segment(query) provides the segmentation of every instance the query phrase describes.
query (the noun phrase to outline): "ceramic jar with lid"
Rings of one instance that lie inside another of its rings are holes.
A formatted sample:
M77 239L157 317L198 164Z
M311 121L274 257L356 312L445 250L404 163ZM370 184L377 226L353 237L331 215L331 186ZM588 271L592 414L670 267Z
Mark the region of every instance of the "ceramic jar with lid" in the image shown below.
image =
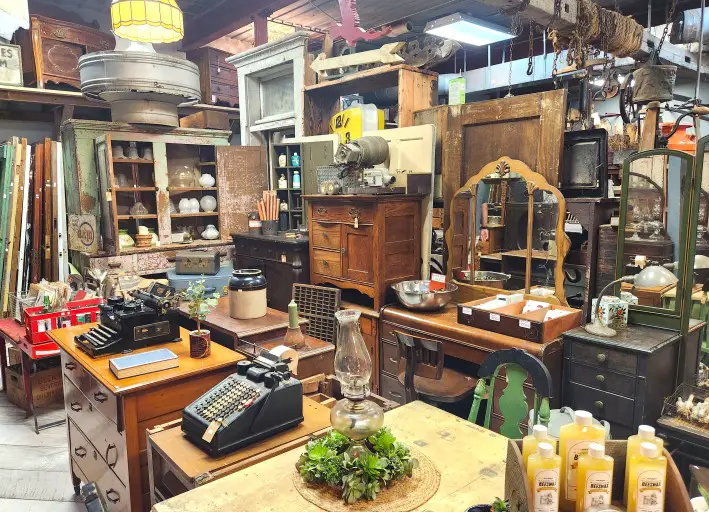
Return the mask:
M244 320L258 318L265 316L267 312L267 283L262 271L257 269L240 269L233 271L229 284L230 317L237 319Z

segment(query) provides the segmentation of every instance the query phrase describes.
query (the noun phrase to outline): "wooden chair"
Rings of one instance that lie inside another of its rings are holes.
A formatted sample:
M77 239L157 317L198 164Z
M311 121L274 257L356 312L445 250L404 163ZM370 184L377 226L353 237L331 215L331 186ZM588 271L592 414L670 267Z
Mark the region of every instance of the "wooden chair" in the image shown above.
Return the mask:
M493 352L485 360L480 367L478 374L479 379L474 392L474 397L468 420L474 423L477 419L480 405L483 399L487 398L487 406L483 427L490 428L494 398L494 389L499 372L504 368L507 384L498 401L499 410L504 418L499 433L510 439L521 439L523 435L519 424L528 420L528 406L524 390L524 383L530 376L534 390L534 423L548 426L550 415L549 401L552 385L551 375L546 367L539 359L523 350L515 348Z
M475 378L448 368L444 368L444 348L441 342L417 338L396 332L399 359L398 364L398 380L404 386L406 403L419 399L434 404L443 402L448 403L456 402L469 396L474 390L476 383Z
M308 319L306 333L310 336L327 342L336 343L337 326L334 314L340 309L341 290L334 288L295 283L292 287L292 298L297 303L299 316Z

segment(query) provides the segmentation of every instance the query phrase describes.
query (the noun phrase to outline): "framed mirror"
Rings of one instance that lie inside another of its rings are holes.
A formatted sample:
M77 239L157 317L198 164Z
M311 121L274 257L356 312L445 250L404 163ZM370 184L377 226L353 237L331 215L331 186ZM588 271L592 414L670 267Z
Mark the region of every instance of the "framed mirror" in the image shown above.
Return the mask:
M524 162L503 157L486 165L454 194L450 207L451 221L446 234L448 253L448 279L454 279L459 286L459 299L471 300L503 293L522 293L567 306L565 294L563 263L571 243L563 230L566 217L566 202L560 191L549 184L543 176L532 171Z
M694 258L699 200L699 188L694 186L694 158L688 153L665 149L639 152L624 161L616 263L616 278L634 275L634 283L622 283L616 287L616 294L622 293L630 302L630 322L680 330L683 312L693 285L691 272L687 273L689 257Z

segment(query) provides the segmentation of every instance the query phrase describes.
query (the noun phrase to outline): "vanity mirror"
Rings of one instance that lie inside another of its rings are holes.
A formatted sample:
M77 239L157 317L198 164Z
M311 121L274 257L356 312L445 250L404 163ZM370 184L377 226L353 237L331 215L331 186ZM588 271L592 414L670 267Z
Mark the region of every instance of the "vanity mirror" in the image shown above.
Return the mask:
M522 161L503 157L486 165L454 194L450 208L451 222L445 236L448 249L448 277L454 279L459 286L458 301L473 300L503 292L528 294L565 305L563 261L569 249L569 240L564 231L566 212L565 199L559 190L549 184L542 175L534 172Z
M634 276L634 283L624 282L616 287L616 292L627 292L633 295L625 295L631 302L629 315L631 322L660 327L680 329L684 308L688 303L693 282L691 269L687 270L688 262L694 259L699 199L699 187L694 186L694 158L687 153L670 150L654 150L637 153L624 161L616 263L616 277Z

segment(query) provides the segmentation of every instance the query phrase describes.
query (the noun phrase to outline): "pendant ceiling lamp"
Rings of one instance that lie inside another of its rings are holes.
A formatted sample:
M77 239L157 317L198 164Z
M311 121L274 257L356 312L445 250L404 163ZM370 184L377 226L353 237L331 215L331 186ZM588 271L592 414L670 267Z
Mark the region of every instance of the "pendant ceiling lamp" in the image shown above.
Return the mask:
M113 0L111 11L112 27L117 36L128 40L146 43L169 43L181 40L184 35L183 14L175 0Z

